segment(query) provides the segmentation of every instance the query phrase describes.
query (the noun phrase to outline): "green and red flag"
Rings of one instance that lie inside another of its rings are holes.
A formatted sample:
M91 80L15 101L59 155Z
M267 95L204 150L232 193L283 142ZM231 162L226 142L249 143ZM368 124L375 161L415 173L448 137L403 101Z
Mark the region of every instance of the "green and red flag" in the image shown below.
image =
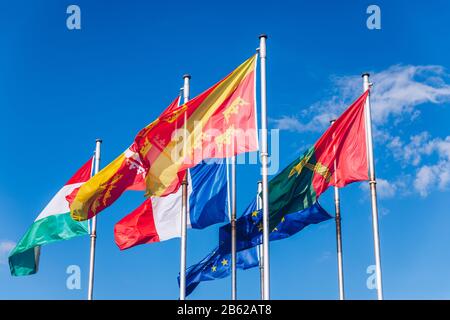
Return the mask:
M269 211L271 228L277 226L286 214L303 210L313 205L324 191L330 186L343 187L353 182L368 180L368 167L364 110L369 91L358 98L328 129L314 145L310 148L298 159L294 161L269 182Z

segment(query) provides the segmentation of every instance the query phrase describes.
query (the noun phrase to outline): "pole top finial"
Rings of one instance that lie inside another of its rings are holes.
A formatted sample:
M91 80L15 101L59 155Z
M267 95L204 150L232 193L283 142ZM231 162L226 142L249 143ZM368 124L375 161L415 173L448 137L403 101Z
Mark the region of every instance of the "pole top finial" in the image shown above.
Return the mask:
M370 73L366 72L362 74L363 79L365 76L370 77Z
M260 40L262 38L266 38L267 40L268 36L268 35L264 33L263 33L259 35Z
M96 141L97 142L102 143L102 139L97 138Z
M191 79L191 75L189 74L184 74L183 77L184 80L186 78Z
M331 121L330 119L330 125L332 125L335 121L336 123L336 119L332 119Z

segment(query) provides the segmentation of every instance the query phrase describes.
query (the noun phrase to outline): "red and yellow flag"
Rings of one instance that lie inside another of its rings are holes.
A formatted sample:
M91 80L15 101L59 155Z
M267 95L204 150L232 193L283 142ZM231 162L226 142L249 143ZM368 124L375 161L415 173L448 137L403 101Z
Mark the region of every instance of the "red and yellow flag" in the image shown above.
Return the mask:
M92 217L102 210L109 206L116 200L127 190L138 190L142 191L146 189L145 178L148 168L144 166L137 151L136 140L126 151L121 154L113 161L85 183L77 192L70 204L71 215L74 220L85 220ZM166 109L163 113L164 114L178 108L180 97L177 97ZM138 136L154 125L154 121L149 125L140 131Z
M139 142L141 159L149 168L146 178L147 196L162 196L174 192L178 187L185 170L208 158L227 158L241 153L254 151L258 150L255 99L255 87L256 55L246 61L220 82L172 112L162 116L152 129L142 136Z
M174 192L178 189L187 169L208 158L225 158L245 152L249 152L258 150L256 115L255 89L256 54L242 64L225 78L195 98L180 106L171 105L162 113L160 117L138 133L133 144L129 149L82 186L71 206L72 219L83 220L91 218L110 205L127 189L143 189L143 177L145 177L146 196L163 196Z

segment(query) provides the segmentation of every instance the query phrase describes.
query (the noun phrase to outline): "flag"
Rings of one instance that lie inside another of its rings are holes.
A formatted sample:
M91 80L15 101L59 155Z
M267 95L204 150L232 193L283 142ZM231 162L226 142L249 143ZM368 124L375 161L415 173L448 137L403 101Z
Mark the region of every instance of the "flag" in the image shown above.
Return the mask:
M286 214L281 220L278 225L271 230L269 234L269 241L281 240L291 236L300 231L310 224L317 224L326 221L332 218L328 213L317 201L314 204L307 208L297 212ZM254 247L262 243L262 233L263 229L262 216L262 210L256 210L256 201L253 201L247 208L243 215L236 221L236 250L239 251ZM222 252L231 252L231 225L227 224L219 229L219 241Z
M180 187L177 192L163 197L152 197L145 200L138 208L118 222L114 227L115 242L122 251L139 244L157 242L181 236L181 219L182 191ZM219 160L203 162L188 170L188 217L187 224L188 228L202 229L213 224L228 221L227 206L227 178L226 163L223 159Z
M149 131L155 125L155 121L139 132L133 144L128 148L113 161L101 170L84 185L76 195L71 203L71 215L74 220L85 220L87 209L90 213L89 218L109 206L123 194L127 190L143 191L146 187L145 180L147 169L142 162L138 152L138 148L137 143L142 135ZM162 114L171 113L179 107L180 97L178 96L165 110Z
M330 186L343 187L352 182L368 180L368 169L364 109L365 104L369 91L367 91L356 100L328 129L315 144L298 159L294 161L269 182L269 218L270 228L276 227L283 217L287 214L301 211L312 206L323 192Z
M221 252L220 247L218 247L209 254L197 264L190 267L186 270L186 296L190 295L197 286L203 281L207 281L225 278L231 274L231 254L229 253L225 254ZM256 247L241 251L236 253L236 268L245 270L259 265L259 259L257 249ZM179 283L179 275L178 277L178 285Z
M149 169L146 177L147 195L152 196L159 196L174 192L182 179L181 175L184 171L205 159L214 158L227 158L241 153L254 151L258 150L257 136L255 92L256 54L242 64L222 80L198 96L184 104L175 111L162 117L154 129L141 139L140 155L144 163L148 164Z
M207 281L219 279L227 277L231 272L231 233L230 223L220 229L220 246L215 249L199 263L188 268L186 272L186 295L189 295L198 285L202 281ZM256 210L256 199L249 205L237 223L236 236L237 251L236 256L237 268L244 269L248 269L259 265L257 245L262 243L262 237L261 210ZM280 240L288 237L298 232L308 225L322 222L332 218L320 205L317 201L313 206L300 212L292 213L285 216L276 228L272 230L269 237L270 241ZM249 224L242 224L243 219Z
M255 90L256 55L247 60L222 80L198 96L186 103L163 114L138 134L135 140L132 151L138 155L139 163L145 171L146 189L146 196L163 196L176 192L185 176L185 171L205 159L216 158L227 158L241 153L254 151L258 149L257 138ZM129 179L121 174L116 174L114 179L104 179L101 174L98 179L87 183L79 192L71 207L71 215L76 220L84 220L89 219L114 202L122 194L121 179ZM114 172L121 167L117 164L108 170Z
M270 240L274 240L289 236L299 231L309 224L316 223L329 219L330 217L317 202L320 195L331 185L339 187L343 187L349 183L368 179L368 171L365 129L364 107L368 94L368 90L352 104L331 126L311 148L269 181L269 216ZM250 215L244 215L236 221L238 250L242 250L261 243L263 221L261 211L255 211ZM225 251L229 251L231 227L229 224L220 228L219 235L219 242ZM290 226L285 232L278 232L281 227L286 228L286 224ZM253 202L248 208L256 208Z
M69 202L66 198L78 190L79 187L89 180L92 170L93 159L89 159L74 175L56 194L39 215L19 242L9 255L9 263L11 274L17 276L31 275L37 272L39 258L40 246L60 240L67 240L76 236L88 234L88 222L75 222L70 216Z

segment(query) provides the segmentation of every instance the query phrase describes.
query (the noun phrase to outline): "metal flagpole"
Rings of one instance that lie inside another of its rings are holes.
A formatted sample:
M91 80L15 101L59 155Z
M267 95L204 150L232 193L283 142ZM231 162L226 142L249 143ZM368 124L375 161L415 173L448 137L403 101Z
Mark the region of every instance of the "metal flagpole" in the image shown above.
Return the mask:
M186 254L187 232L187 205L188 207L187 198L188 188L187 171L182 183L182 197L181 220L181 237L180 260L180 300L185 300L186 296L185 294L186 284ZM187 74L183 76L184 82L183 92L184 102L186 104L189 100L190 86L190 82L191 76ZM186 152L187 140L186 124L187 120L187 115L185 112L184 117L184 144L183 153Z
M365 122L366 130L367 150L369 165L369 183L371 196L372 212L373 233L376 270L376 276L377 294L378 300L383 300L382 275L381 264L379 231L377 202L375 169L374 165L373 144L372 134L371 117L370 93L366 100L365 111ZM372 85L369 81L369 74L367 73L362 74L364 91L367 91Z
M231 158L231 198L232 203L231 220L231 264L232 270L231 268L232 290L232 300L237 300L237 280L236 259L237 255L236 254L236 155Z
M269 259L269 212L268 203L269 205L268 196L268 160L267 115L266 86L266 45L267 35L263 34L259 36L260 42L260 50L261 90L261 150L260 152L262 168L262 187L263 221L263 263L264 267L263 272L264 280L263 293L263 300L270 300Z
M96 232L97 222L97 218L98 217L94 216L91 221L90 244L90 259L89 272L88 295L88 300L93 300L94 273L95 257L96 239L97 235ZM98 173L100 168L101 150L100 152L102 140L98 138L96 141L95 158L94 175Z
M338 271L339 300L345 300L344 289L343 261L342 244L341 222L340 205L340 198L339 189L336 185L334 188L335 216L336 234L337 255ZM334 161L334 172L335 185L337 182L337 168L336 161ZM336 121L334 120L330 121L331 126ZM335 153L336 146L334 146L333 148Z
M263 256L263 250L262 245L261 243L258 247L259 262L260 278L261 298L261 300L263 300L264 294L264 274L263 269L264 271ZM256 210L261 210L262 206L262 200L261 196L262 188L262 182L258 180L257 186Z

